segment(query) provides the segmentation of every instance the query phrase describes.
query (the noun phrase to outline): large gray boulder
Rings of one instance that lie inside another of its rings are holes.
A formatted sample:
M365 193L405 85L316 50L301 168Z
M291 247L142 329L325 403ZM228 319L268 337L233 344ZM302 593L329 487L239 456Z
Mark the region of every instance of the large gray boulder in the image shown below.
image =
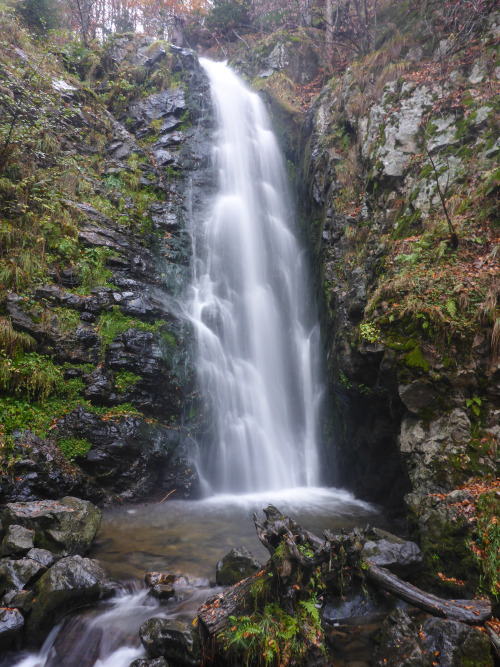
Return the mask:
M19 525L10 525L7 529L1 545L1 555L25 555L34 545L34 531Z
M23 503L8 503L2 515L2 525L6 531L11 525L18 525L34 531L34 537L35 546L52 552L61 555L85 554L90 548L101 521L101 512L93 503L72 497L66 497L58 501L46 500Z
M15 638L20 632L24 625L24 619L22 614L17 609L5 608L0 608L0 650L7 650Z
M149 657L154 658L164 657L183 667L198 667L201 659L201 652L197 633L193 629L192 625L182 621L155 617L148 620L140 627L140 637Z
M416 543L403 540L389 534L385 538L374 541L367 541L364 546L361 555L375 564L381 567L387 568L401 576L406 576L419 569L423 563L423 553Z
M216 566L216 583L220 586L229 586L235 584L262 569L262 565L256 560L246 547L240 546L231 550Z
M423 642L427 655L439 657L439 664L443 667L453 667L457 665L473 665L477 667L488 667L493 665L493 659L491 653L491 645L488 635L484 634L479 628L471 627L463 623L444 619L430 617L422 624L422 632L424 636Z
M35 599L33 605L28 627L31 640L36 643L42 640L47 631L66 613L71 610L98 600L106 595L109 590L109 584L106 573L97 561L79 556L70 556L62 559L50 568L38 581L35 591Z
M38 562L29 558L18 559L20 560L6 559L0 560L0 595L12 590L22 590L28 586L32 585L46 570L45 566Z

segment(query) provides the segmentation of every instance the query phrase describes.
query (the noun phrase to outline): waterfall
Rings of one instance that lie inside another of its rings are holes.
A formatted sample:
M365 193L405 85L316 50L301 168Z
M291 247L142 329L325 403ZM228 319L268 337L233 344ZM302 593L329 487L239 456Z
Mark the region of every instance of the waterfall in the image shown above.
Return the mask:
M200 391L211 419L210 444L202 443L201 471L214 491L241 493L318 485L319 479L317 435L322 388L319 378L319 330L308 282L304 252L300 249L294 231L295 224L282 158L263 103L225 64L202 59L201 63L210 80L217 121L214 161L218 174L218 194L204 221L198 221L194 229L195 263L191 314L197 334L198 353L197 366Z

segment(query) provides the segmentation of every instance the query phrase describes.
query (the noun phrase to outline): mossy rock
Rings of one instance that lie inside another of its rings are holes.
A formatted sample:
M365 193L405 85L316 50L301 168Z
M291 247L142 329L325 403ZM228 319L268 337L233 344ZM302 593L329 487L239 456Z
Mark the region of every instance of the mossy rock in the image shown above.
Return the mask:
M216 573L216 583L220 586L229 586L237 583L243 579L251 576L262 568L262 566L245 547L238 547L233 549L217 564Z

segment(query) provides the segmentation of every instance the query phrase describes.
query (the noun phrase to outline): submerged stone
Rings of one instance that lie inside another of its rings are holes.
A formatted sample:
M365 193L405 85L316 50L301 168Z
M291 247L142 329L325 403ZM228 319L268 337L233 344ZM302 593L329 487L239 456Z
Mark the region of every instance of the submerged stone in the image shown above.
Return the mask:
M162 656L183 667L196 667L200 664L201 654L198 636L190 624L177 620L158 618L152 618L142 625L139 632L142 643L150 657L155 658Z

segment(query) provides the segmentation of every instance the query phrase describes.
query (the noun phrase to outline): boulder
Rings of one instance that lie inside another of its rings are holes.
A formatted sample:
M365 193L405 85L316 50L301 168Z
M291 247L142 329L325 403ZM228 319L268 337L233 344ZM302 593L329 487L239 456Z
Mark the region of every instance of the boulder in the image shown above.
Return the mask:
M5 530L12 524L18 524L35 532L35 545L59 555L85 554L90 548L101 521L101 511L90 502L71 497L66 497L59 501L46 500L26 503L8 503L2 515L2 524Z
M430 383L422 379L418 379L406 385L399 385L399 394L401 399L410 412L417 414L422 410L435 404L436 398L436 392Z
M34 545L34 531L18 525L14 524L7 527L6 533L3 539L1 547L1 555L25 555Z
M148 620L140 627L140 635L141 641L147 652L148 656L154 658L163 657L183 667L196 667L200 665L201 655L198 636L191 624L182 621L155 617Z
M379 643L372 664L378 667L430 667L432 663L426 656L415 626L408 615L402 609L398 608L389 615L383 624L378 639Z
M405 576L410 574L421 567L423 563L423 553L415 542L401 540L381 539L376 541L367 541L365 544L361 553L363 558L367 559L379 566L387 568L400 576Z
M38 562L47 567L50 567L54 562L56 558L50 551L44 549L34 548L27 553L27 557Z
M2 600L2 604L10 608L17 608L24 614L28 613L31 610L33 601L33 591L29 590L21 590L19 591L11 591L4 595Z
M351 592L342 597L336 597L327 601L322 613L322 622L335 627L342 626L357 626L368 625L382 621L392 609L393 603L387 594L382 594L374 589L369 591L369 595L359 592Z
M176 592L173 586L165 584L156 584L149 589L149 595L159 600L167 600L175 596Z
M379 637L379 644L373 664L382 667L430 667L435 664L441 667L450 667L470 665L477 667L493 667L493 662L489 637L478 628L458 622L435 617L427 617L419 629L402 609L398 608L383 623Z
M24 625L24 620L23 616L18 609L4 608L0 608L0 650L7 650L15 638L20 632Z
M60 560L47 571L38 582L36 588L36 594L28 627L31 640L36 643L42 640L47 631L67 612L81 606L98 600L107 594L109 584L106 573L97 561L79 556L70 556Z
M38 562L29 558L24 558L19 560L5 559L0 560L0 594L13 590L21 590L30 585L45 572L46 568Z
M493 667L493 662L489 637L478 628L454 621L431 617L422 624L422 632L424 636L423 645L428 656L438 656L438 664L443 667L452 667L456 665L474 665L474 667Z
M216 583L220 586L230 586L252 575L256 572L262 569L262 565L256 560L246 547L242 546L241 547L233 548L222 560L217 563L216 570Z

